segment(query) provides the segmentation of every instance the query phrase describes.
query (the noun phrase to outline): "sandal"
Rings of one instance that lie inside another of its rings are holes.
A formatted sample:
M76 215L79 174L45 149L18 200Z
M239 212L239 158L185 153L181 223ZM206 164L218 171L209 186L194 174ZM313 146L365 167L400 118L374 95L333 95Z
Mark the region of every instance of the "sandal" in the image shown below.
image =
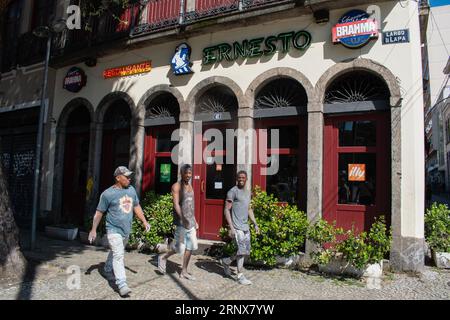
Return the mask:
M196 279L193 275L188 273L184 274L185 273L180 273L180 278L184 278L192 281L195 281Z

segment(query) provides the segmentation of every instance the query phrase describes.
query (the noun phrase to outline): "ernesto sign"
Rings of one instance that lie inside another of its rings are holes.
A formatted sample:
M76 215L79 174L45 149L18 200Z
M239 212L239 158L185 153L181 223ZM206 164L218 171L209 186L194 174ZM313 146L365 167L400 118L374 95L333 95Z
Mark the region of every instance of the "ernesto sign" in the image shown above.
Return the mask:
M224 43L205 48L203 51L203 64L205 65L215 63L219 63L224 60L233 61L242 58L252 58L271 55L278 51L281 47L281 51L285 53L289 51L292 47L298 50L305 50L310 46L312 38L311 34L308 32L303 30L296 32L290 32L282 33L276 36L261 37L250 40L244 40L241 42L235 42L232 44Z
M152 68L151 65L151 61L146 61L141 63L124 66L108 69L103 72L104 79L108 79L112 78L130 76L150 72Z

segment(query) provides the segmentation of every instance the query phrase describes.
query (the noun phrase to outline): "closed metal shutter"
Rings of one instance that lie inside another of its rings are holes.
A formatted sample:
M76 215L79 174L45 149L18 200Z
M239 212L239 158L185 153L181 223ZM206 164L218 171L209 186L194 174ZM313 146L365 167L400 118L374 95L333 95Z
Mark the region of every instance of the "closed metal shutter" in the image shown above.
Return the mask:
M35 153L37 134L37 122L38 108L34 108L30 110L0 114L0 121L2 125L0 128L0 158L4 173L7 179L10 196L14 210L16 223L21 227L26 227L31 225L32 204L34 171L35 163Z

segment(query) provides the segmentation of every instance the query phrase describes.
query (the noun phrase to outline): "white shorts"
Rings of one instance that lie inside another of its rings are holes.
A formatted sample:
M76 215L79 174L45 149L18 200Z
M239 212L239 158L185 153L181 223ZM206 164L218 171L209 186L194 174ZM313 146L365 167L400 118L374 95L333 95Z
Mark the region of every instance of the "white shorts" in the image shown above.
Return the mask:
M195 227L191 229L188 230L182 226L177 226L175 231L174 238L174 249L177 253L182 254L183 254L185 250L192 251L194 251L198 249L198 244L196 228Z

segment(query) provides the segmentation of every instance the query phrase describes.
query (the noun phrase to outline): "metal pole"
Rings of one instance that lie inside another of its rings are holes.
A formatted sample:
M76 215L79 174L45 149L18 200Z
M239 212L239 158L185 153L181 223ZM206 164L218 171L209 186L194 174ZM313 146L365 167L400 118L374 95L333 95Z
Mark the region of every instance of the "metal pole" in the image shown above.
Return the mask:
M36 155L34 176L33 197L32 223L31 230L31 250L34 250L36 242L36 226L37 216L39 209L39 204L40 177L42 152L44 122L46 122L45 116L47 115L47 110L46 95L48 79L48 74L50 55L52 40L52 34L51 31L47 39L47 44L45 64L44 73L44 78L41 95L41 99L40 114L39 118L37 139L36 148Z
M180 25L184 24L185 18L185 0L180 0L180 10L179 23Z

